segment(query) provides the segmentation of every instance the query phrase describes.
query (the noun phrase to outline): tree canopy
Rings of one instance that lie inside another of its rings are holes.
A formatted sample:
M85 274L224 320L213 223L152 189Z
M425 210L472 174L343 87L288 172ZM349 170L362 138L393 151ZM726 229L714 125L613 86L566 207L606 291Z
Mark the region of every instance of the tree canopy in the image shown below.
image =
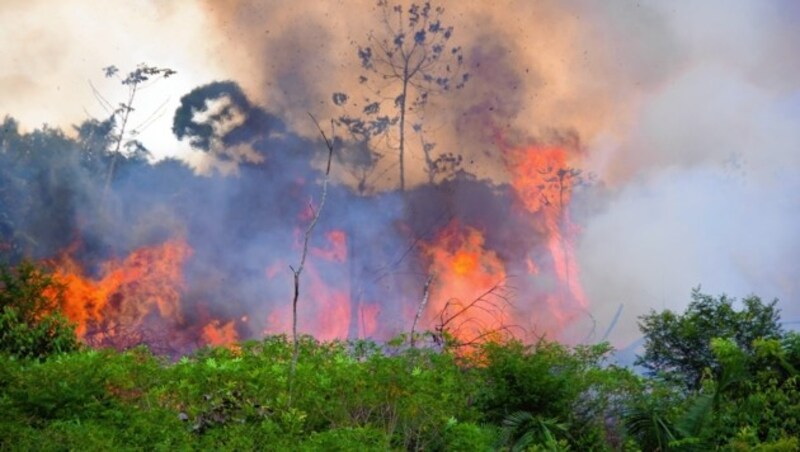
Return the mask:
M688 389L699 389L706 369L719 373L720 368L712 349L712 339L729 339L746 352L752 355L756 340L779 339L783 334L777 300L765 304L757 295L741 299L742 308L737 310L737 300L723 295L716 297L702 293L699 288L692 290L691 301L683 314L677 314L670 310L659 312L652 311L640 319L639 327L644 335L644 353L635 361L653 375L660 375L673 380L682 382Z

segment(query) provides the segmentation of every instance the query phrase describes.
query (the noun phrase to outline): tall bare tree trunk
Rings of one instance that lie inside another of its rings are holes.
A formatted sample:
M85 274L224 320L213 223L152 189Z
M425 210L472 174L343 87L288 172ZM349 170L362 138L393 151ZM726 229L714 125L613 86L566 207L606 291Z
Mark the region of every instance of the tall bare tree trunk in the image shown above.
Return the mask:
M347 257L349 264L349 292L351 304L350 309L350 321L348 331L348 338L352 340L359 339L360 334L361 308L361 301L362 297L361 288L359 285L359 279L356 270L357 267L356 262L357 257L356 252L356 247L354 243L354 239L357 233L354 228L348 231L347 248Z
M431 274L427 279L424 285L423 290L423 296L420 304L417 311L411 328L410 335L410 346L414 349L416 341L415 342L416 327L421 316L425 309L429 299L430 291L430 286L435 276Z
M408 62L407 60L404 67L403 80L402 100L400 107L401 108L400 115L400 131L399 154L400 187L401 192L405 190L404 154L405 134L405 120L407 101L407 97L409 79L408 66Z
M131 85L128 101L123 107L125 111L123 117L117 142L114 150L106 179L106 183L104 189L104 196L106 196L110 189L114 174L117 160L121 150L121 145L124 138L124 135L130 113L133 109L132 106L137 90L137 84Z
M314 211L312 219L307 228L304 234L303 247L299 264L297 269L290 266L293 273L293 283L292 318L292 329L293 351L290 366L288 378L290 399L292 394L294 377L299 355L299 346L297 330L297 309L300 293L300 277L304 268L308 252L311 235L315 227L318 222L327 197L327 192L333 152L333 143L328 138L314 117L309 112L309 115L318 127L328 149L328 157L326 169L322 184L322 189L320 202L318 208Z

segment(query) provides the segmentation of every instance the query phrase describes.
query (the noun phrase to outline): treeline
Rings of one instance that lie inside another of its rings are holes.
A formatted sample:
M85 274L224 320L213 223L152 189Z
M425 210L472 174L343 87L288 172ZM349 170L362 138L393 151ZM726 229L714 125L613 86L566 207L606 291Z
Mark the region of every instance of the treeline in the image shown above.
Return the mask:
M299 363L289 384L292 344L283 336L272 336L226 348L207 348L172 362L141 347L123 351L91 349L81 345L53 302L59 288L46 272L30 264L1 268L0 294L0 450L16 450L366 450L796 450L800 447L799 334L783 332L776 306L753 296L741 301L695 293L685 313L651 312L640 320L646 343L638 362L646 374L613 364L608 344L570 347L543 340L530 345L518 342L486 343L466 354L463 349L410 347L407 336L382 344L366 341L320 343L309 336L301 338Z

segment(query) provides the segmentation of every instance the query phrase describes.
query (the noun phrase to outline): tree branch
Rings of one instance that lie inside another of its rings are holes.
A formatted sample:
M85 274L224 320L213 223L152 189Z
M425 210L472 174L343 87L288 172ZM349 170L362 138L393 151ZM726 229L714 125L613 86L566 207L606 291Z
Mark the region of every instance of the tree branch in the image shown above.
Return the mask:
M415 316L410 333L410 345L413 349L415 346L415 332L416 326L428 302L430 293L430 286L435 275L429 275L424 285L423 290L423 297Z
M290 367L289 383L291 396L293 379L296 369L299 353L299 345L297 331L297 306L300 294L300 277L303 271L308 253L309 242L313 231L318 222L326 201L328 185L334 147L332 142L327 136L314 116L309 112L309 116L313 120L324 140L328 151L327 163L322 185L322 192L319 206L314 213L312 218L304 233L303 246L300 260L297 269L290 266L293 274L293 283L294 289L292 305L292 328L293 352ZM331 120L332 136L333 132L334 122Z

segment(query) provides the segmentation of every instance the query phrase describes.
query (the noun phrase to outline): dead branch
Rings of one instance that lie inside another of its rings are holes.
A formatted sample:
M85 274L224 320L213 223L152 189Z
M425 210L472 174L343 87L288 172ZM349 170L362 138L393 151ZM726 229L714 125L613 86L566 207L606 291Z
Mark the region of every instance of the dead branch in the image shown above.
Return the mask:
M468 347L477 345L489 338L499 335L506 337L515 337L514 330L525 330L519 325L509 325L502 322L503 312L512 305L509 296L509 289L506 285L506 279L502 279L470 302L465 303L458 299L449 299L439 313L439 324L435 327L434 340L438 345L444 345L446 340L445 335L457 335L465 329L476 332L473 338L464 340L463 338L454 346L459 347ZM480 311L488 315L489 323L468 315L473 311Z
M424 285L423 290L423 297L415 316L410 333L410 344L411 348L415 348L415 329L420 317L426 306L428 302L430 293L430 286L435 275L430 275L427 279Z
M441 323L440 324L444 330L451 322L471 309L479 305L479 303L485 303L490 305L493 309L496 305L486 298L491 295L494 295L507 304L509 303L507 297L499 293L505 280L501 280L476 298L466 305L461 305L459 300L449 300L440 314ZM460 309L445 319L444 316L451 301L460 305L461 309Z
M293 274L293 281L294 291L292 305L292 328L293 352L290 367L289 383L291 392L291 385L296 368L299 354L299 345L297 331L297 306L300 294L300 277L304 268L308 252L311 235L315 227L318 222L326 201L329 178L334 147L332 142L327 136L314 116L309 112L309 116L314 122L320 132L328 150L328 156L326 168L322 184L321 196L319 206L315 211L312 207L313 216L304 233L303 246L300 260L297 269L290 266ZM331 131L332 137L334 132L334 122L331 120Z

